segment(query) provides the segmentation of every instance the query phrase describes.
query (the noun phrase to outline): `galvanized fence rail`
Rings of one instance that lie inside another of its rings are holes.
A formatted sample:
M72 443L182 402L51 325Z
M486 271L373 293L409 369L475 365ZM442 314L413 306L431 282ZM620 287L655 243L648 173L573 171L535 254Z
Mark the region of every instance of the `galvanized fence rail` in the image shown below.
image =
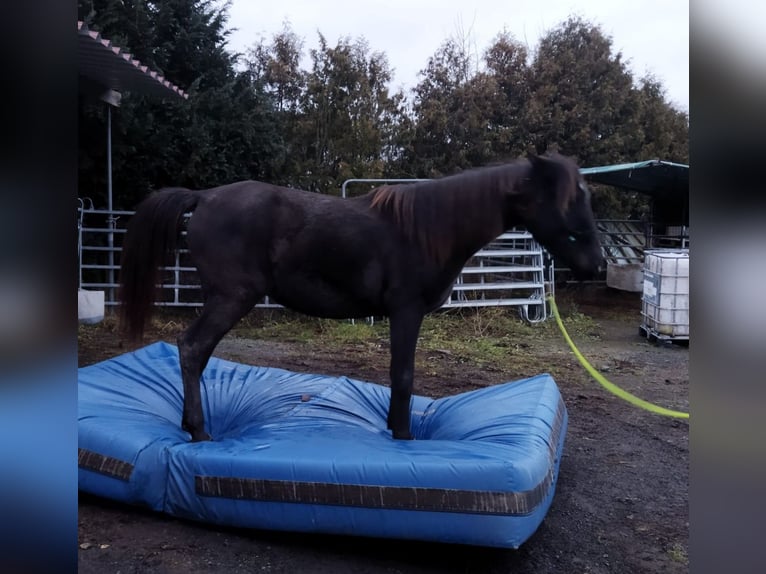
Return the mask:
M551 315L545 296L553 290L553 265L547 262L545 251L526 230L518 229L504 233L469 260L457 280L444 308L500 306L516 306L524 318L531 322L543 321ZM117 294L120 255L128 221L133 212L96 209L80 199L78 209L78 239L79 287L86 290L104 290L106 307L118 305ZM189 260L188 250L182 247L177 251L174 264L163 268L158 305L172 307L201 307L203 302L195 267ZM277 308L282 306L266 298L255 307Z

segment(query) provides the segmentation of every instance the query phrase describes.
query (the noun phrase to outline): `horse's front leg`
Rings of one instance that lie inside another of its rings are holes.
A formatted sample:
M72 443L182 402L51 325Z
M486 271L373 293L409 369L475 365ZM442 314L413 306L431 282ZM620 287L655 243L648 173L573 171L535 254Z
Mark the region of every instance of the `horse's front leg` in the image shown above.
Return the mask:
M423 318L423 312L418 309L406 309L391 314L390 321L391 355L390 371L391 385L391 394L387 424L392 433L394 439L410 440L413 438L410 431L410 403L413 390L415 354L418 336Z

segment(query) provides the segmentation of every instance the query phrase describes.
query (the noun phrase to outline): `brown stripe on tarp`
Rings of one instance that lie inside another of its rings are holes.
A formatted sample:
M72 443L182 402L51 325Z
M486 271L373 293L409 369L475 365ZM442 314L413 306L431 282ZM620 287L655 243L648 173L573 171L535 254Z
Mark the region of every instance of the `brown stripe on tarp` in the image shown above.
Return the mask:
M549 460L552 467L554 465L561 437L566 410L563 397L560 397L551 430L551 435L549 441Z
M430 488L307 482L235 478L230 477L195 476L196 493L201 496L268 502L312 504L395 510L409 510L477 514L516 515L528 515L543 499L550 481L548 476L533 490L522 492L494 492Z
M195 491L200 496L267 502L313 504L396 510L407 510L494 515L526 515L534 511L547 495L554 479L554 465L565 413L564 402L560 400L551 430L549 454L551 467L541 482L530 490L519 492L500 492L431 488L327 483L210 476L195 476Z
M126 481L130 480L134 465L112 457L107 456L88 450L82 448L78 448L78 467L83 468Z

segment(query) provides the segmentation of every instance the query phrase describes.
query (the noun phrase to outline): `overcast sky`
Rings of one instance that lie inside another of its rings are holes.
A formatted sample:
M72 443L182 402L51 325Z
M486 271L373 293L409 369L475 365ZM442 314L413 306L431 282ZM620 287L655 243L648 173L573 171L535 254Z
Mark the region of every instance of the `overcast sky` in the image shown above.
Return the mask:
M425 67L429 58L449 36L467 34L471 39L476 53L481 54L490 45L497 34L506 29L517 39L532 48L536 47L539 37L565 20L570 15L577 15L600 26L601 30L613 39L613 52L620 51L636 78L652 73L666 87L668 100L687 112L689 107L689 0L512 0L299 0L277 0L269 2L250 0L233 0L230 10L229 26L236 29L229 38L229 45L234 50L243 52L263 36L268 40L289 21L294 32L305 41L304 53L317 46L317 32L321 32L332 47L340 37L366 38L372 51L384 51L394 72L393 88L410 88L417 84L419 71Z

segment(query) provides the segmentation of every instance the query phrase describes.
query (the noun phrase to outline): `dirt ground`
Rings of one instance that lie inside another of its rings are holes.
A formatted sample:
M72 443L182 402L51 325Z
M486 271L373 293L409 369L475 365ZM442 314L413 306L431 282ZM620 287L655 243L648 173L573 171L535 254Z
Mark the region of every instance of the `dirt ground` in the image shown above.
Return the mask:
M482 366L451 353L418 350L418 365L428 365L416 374L416 394L438 397L546 372L552 373L563 394L569 414L569 423L555 496L549 512L536 533L516 551L440 544L220 528L181 520L79 493L79 572L84 573L189 573L300 572L350 574L463 572L468 573L688 573L689 421L660 416L639 409L604 391L575 360L561 335L525 350L535 355L538 369ZM574 340L591 363L626 391L666 407L689 412L688 344L656 344L639 335L641 296L598 286L574 286L556 293L562 314L573 308L593 319L593 335ZM326 374L339 374L387 385L388 351L384 344L372 352L352 346L342 355L324 352L319 342L260 340L229 336L218 346L214 355L239 362ZM127 352L115 330L103 324L81 327L78 365L84 366ZM180 323L171 321L147 335L145 343L163 339L174 344Z

